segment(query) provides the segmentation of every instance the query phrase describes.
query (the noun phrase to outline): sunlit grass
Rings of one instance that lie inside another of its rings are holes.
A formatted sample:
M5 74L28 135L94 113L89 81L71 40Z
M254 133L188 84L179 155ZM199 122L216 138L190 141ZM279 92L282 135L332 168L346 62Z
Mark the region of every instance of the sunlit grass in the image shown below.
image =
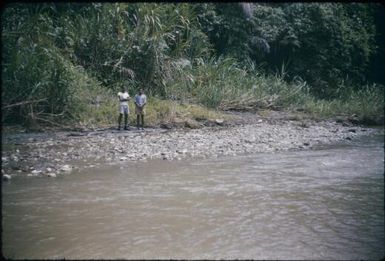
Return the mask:
M164 123L180 122L189 119L200 121L204 120L229 117L220 112L228 110L255 111L261 111L275 109L293 111L300 109L311 118L322 119L328 118L338 115L355 115L361 119L383 117L384 94L374 85L363 87L358 91L354 91L350 88L344 88L349 91L341 92L339 97L329 100L317 99L309 93L309 86L303 81L299 79L289 82L284 80L282 75L268 75L260 74L256 71L248 71L241 68L231 59L215 62L211 61L199 65L192 69L180 71L173 83L168 83L167 87L168 99L155 98L149 94L146 110L145 125L154 126ZM79 103L83 103L83 109L77 113L79 121L86 126L112 126L117 125L118 113L118 100L115 94L100 86L88 91L80 91L77 95ZM130 101L130 124L135 126L136 118L134 104ZM89 93L93 93L94 100L97 94L102 98L99 106L90 103Z
M149 97L145 110L145 126L156 126L162 123L171 123L184 121L188 119L191 119L199 121L219 119L229 119L229 116L217 111L195 104L181 104L175 101L158 99L159 98ZM92 128L117 126L119 113L119 103L118 98L110 94L109 96L105 96L99 106L90 103L85 106L79 115L78 122L82 127ZM136 117L134 104L131 100L129 103L129 123L132 127L136 125Z

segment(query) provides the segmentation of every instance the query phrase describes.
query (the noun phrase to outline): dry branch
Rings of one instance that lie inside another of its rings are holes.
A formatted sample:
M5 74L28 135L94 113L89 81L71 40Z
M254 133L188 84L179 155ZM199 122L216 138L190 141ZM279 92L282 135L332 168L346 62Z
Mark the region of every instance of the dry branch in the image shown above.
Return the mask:
M20 106L27 104L37 103L47 100L46 98L42 98L44 99L34 100L21 102L13 104L7 105L2 107L2 109L8 109L13 107Z

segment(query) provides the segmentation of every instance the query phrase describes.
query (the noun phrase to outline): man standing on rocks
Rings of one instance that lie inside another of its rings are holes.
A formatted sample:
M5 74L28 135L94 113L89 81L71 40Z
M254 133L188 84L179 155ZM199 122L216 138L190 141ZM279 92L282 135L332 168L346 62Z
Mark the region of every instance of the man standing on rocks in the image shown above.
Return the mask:
M143 91L143 89L139 89L138 95L137 93L135 96L135 110L137 117L137 128L138 130L140 125L139 124L141 118L141 129L144 130L144 122L145 106L147 102L147 98Z
M122 87L121 92L118 93L118 95L120 103L119 115L118 124L118 130L122 129L121 128L121 123L123 115L124 113L124 130L128 130L129 128L128 123L128 119L129 109L128 102L130 99L130 97L127 91L126 87Z

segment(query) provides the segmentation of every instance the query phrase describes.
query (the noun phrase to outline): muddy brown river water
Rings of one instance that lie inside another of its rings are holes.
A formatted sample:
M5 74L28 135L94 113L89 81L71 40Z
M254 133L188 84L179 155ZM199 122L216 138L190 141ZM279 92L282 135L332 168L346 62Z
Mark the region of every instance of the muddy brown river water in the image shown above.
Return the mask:
M35 259L39 258L96 259L163 259L292 259L371 259L378 260L385 256L384 231L384 136L376 135L330 146L320 146L313 150L266 153L199 160L165 161L155 160L85 169L55 178L41 178L17 177L2 185L2 254L10 258Z

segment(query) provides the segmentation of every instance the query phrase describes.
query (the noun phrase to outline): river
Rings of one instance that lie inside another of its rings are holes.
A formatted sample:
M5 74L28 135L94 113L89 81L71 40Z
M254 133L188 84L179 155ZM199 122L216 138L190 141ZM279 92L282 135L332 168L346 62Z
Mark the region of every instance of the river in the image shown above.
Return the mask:
M202 160L196 159L173 161L154 160L143 162L109 165L77 171L54 178L16 177L2 185L2 233L3 255L9 258L34 259L61 258L74 259L164 259L305 259L380 259L385 256L384 231L384 136L376 135L338 144L318 147L312 150L292 151L223 157Z

